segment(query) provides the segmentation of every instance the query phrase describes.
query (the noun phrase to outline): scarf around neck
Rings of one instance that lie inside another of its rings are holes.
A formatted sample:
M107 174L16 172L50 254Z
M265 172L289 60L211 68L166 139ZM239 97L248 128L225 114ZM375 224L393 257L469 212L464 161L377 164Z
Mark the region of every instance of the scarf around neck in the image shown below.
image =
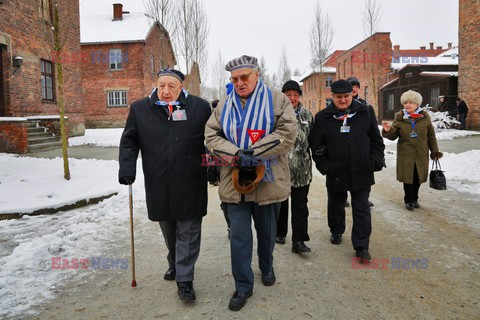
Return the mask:
M272 92L260 79L259 80L252 95L247 100L243 109L240 98L234 89L228 96L224 106L220 120L223 130L228 140L243 150L250 149L253 144L261 138L271 133L274 128L274 116Z
M424 110L423 108L419 106L414 112L410 114L404 109L402 109L404 116L403 114L403 119L415 119L413 120L423 117L423 115L419 113L422 112Z

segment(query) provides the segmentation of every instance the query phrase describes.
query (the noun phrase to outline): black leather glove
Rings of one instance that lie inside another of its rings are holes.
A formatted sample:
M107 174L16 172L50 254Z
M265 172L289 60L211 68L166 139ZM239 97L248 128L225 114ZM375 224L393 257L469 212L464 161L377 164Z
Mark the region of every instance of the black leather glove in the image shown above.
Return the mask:
M383 158L379 161L375 159L373 159L371 160L372 164L372 167L373 171L377 172L382 170L384 167L386 168L385 158Z
M130 176L126 176L124 177L119 177L119 183L125 185L129 185L134 183L135 179L135 177Z
M240 169L250 171L254 171L256 166L260 165L259 164L258 160L256 160L253 156L253 150L247 149L249 150L239 150L236 155L237 156L237 160L238 166Z

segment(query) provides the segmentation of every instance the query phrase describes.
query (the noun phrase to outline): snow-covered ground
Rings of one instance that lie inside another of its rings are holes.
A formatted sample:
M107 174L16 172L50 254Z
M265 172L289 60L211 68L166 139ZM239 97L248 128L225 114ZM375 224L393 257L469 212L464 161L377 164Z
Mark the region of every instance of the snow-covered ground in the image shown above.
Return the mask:
M0 154L0 213L15 212L32 212L44 206L57 207L74 202L80 199L96 197L118 191L117 196L107 199L98 204L52 215L36 216L25 215L22 219L0 221L0 318L11 317L31 313L32 306L54 297L57 290L66 280L75 277L75 281L82 282L95 269L52 270L52 257L70 258L89 258L102 255L107 247L122 238L128 238L128 192L126 187L118 184L117 179L118 161L110 161L87 159L82 160L70 159L71 180L67 181L63 180L63 163L60 158L46 159L19 157L14 155ZM479 195L480 191L480 150L473 150L458 154L446 153L441 161L442 169L446 171L449 189ZM85 137L70 138L70 145L118 146L122 129L98 129L86 131ZM139 166L137 181L134 185L135 205L139 207L145 207L142 170ZM440 130L437 135L438 140L446 140L479 133L475 132L452 130ZM392 168L395 164L395 152L389 151L387 155L387 165ZM385 140L386 144L397 143Z

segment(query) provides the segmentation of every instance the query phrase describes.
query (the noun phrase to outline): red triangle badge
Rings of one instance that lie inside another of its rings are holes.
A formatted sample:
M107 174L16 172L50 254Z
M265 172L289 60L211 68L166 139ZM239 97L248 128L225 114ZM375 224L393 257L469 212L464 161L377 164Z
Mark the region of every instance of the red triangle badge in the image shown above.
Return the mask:
M259 140L260 140L263 135L265 132L265 130L252 130L248 129L247 131L252 142L252 144L254 144Z

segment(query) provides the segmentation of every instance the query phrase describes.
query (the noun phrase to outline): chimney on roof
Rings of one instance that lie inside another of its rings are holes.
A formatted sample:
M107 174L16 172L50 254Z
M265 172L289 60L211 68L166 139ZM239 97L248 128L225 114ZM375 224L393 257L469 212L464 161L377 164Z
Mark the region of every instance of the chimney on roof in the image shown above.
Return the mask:
M448 49L451 49L452 47L452 42L449 42L448 45Z
M442 50L443 49L442 46L436 46L437 51L438 50Z
M434 42L430 42L430 50L433 50L434 48Z
M394 49L395 51L400 50L400 45L394 45Z
M421 46L420 49L422 50L426 50L426 46Z
M113 6L113 21L119 21L123 20L123 5L120 3L114 3Z

